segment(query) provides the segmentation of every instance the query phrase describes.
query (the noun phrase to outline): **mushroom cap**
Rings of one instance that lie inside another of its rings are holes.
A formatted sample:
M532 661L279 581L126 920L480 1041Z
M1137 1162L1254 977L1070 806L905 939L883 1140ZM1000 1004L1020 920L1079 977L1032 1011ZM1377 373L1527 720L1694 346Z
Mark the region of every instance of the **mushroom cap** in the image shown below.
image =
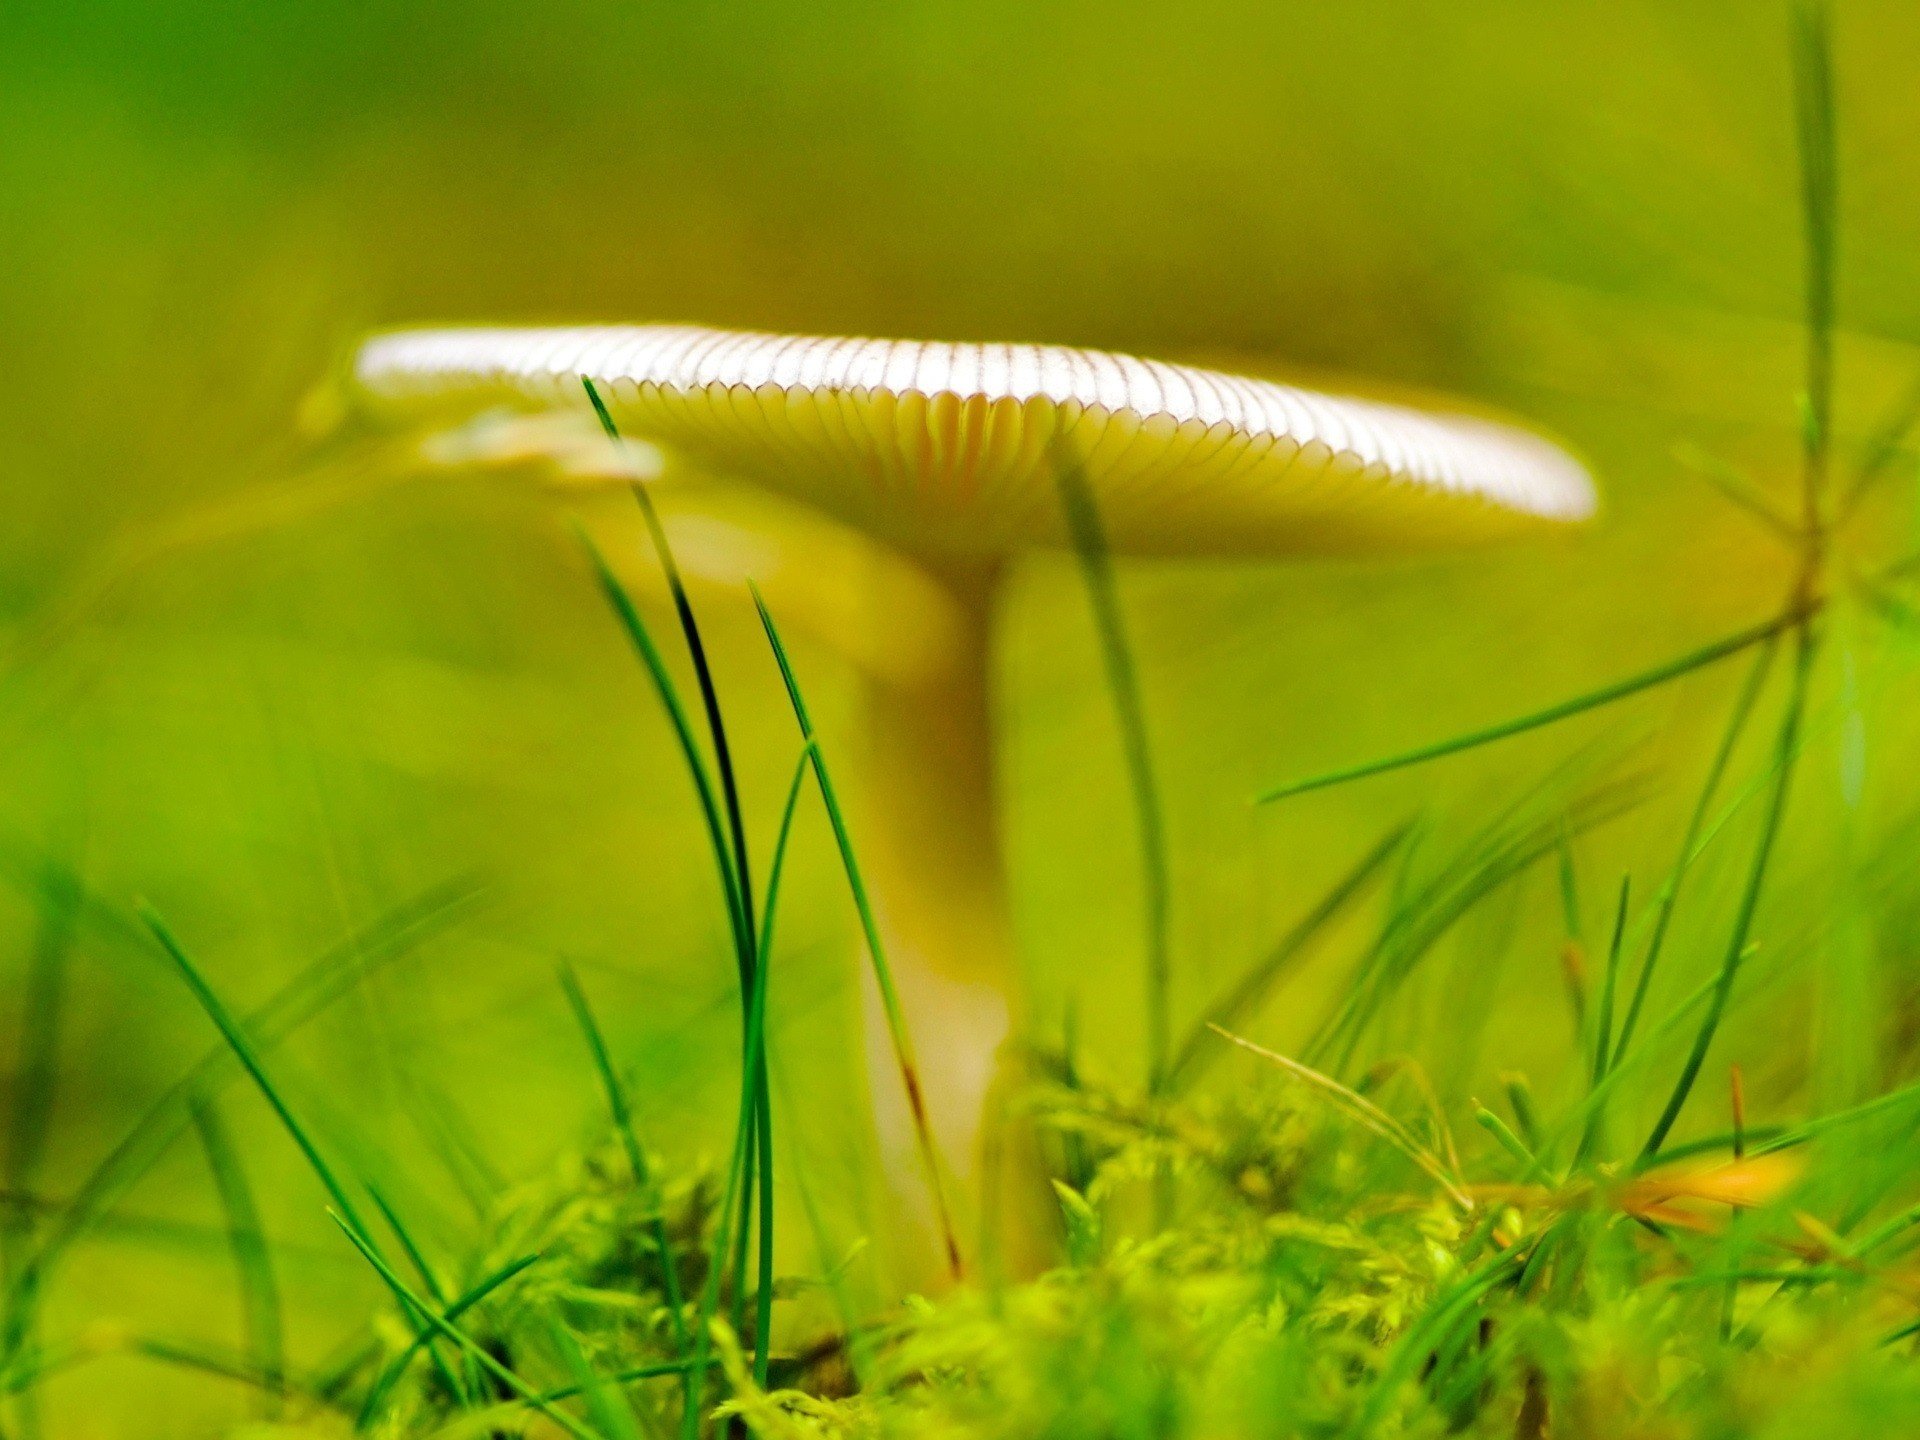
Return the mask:
M1065 541L1056 474L1063 448L1080 461L1114 549L1130 553L1247 555L1425 548L1590 516L1596 497L1585 469L1554 444L1515 427L1461 414L1440 414L1127 356L1047 345L912 342L787 336L683 326L406 330L372 338L357 356L356 381L367 398L400 405L585 406L582 378L591 379L625 433L675 448L702 466L763 484L920 553L988 558Z

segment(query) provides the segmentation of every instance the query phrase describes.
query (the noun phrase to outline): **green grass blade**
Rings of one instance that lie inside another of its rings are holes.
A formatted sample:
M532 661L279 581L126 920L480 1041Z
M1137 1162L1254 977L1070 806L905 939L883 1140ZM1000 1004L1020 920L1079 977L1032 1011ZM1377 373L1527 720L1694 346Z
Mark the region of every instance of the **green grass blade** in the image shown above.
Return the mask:
M1701 449L1690 445L1675 447L1674 456L1681 464L1708 484L1724 498L1757 520L1777 538L1797 547L1801 539L1799 527L1778 510L1748 475L1739 469Z
M547 1327L549 1342L574 1380L574 1386L585 1401L596 1428L608 1440L640 1440L641 1434L636 1416L626 1395L611 1378L600 1373L581 1348L577 1339L557 1315L549 1314Z
M347 1218L370 1247L373 1241L340 1179L267 1071L260 1052L159 915L144 903L138 912L162 948L175 965L193 995L218 1030L305 1159L340 1214ZM462 1388L452 1369L443 1369L450 1388L458 1395ZM436 1350L432 1358L441 1362Z
M1168 1071L1167 1090L1174 1094L1191 1084L1212 1058L1222 1052L1213 1042L1215 1029L1238 1030L1260 1008L1281 978L1310 951L1314 943L1371 887L1412 832L1410 823L1392 829L1326 892L1315 905L1196 1022L1176 1052Z
M734 1145L707 1282L700 1307L694 1357L688 1379L690 1395L702 1395L711 1365L712 1320L718 1309L721 1284L729 1251L733 1250L736 1333L742 1316L737 1305L743 1290L747 1233L751 1213L750 1188L756 1168L764 1186L771 1173L771 1158L757 1124L758 1115L769 1108L767 1071L764 1064L766 1007L771 965L761 964L749 1004L747 1067L744 1072ZM784 806L770 871L759 946L763 962L770 957L779 888L802 784L818 753L810 738L802 750ZM756 1353L756 1373L768 1363L772 1292L772 1239L763 1199L761 1265ZM683 1412L683 1435L691 1436L697 1429L698 1411L690 1405ZM755 1146L761 1146L756 1165Z
M1863 447L1860 463L1838 509L1837 519L1843 521L1851 517L1869 492L1886 474L1912 437L1916 426L1920 424L1920 375L1916 375L1902 395L1889 410Z
M753 1365L756 1382L763 1390L768 1386L771 1357L771 1311L774 1295L774 1231L771 1223L773 1150L771 1127L761 1127L756 1134L762 1192L760 1204L761 1221L758 1250ZM778 899L802 788L813 761L816 745L810 740L804 745L786 793L769 868L757 950L763 977L771 962ZM762 1114L771 1114L770 1083L763 1065L758 1082L760 1088L759 1107ZM758 1022L764 1026L764 1004ZM770 975L759 981L763 989Z
M634 1126L627 1092L614 1067L601 1028L573 967L563 959L558 968L559 979L570 1008L588 1046L635 1183L644 1192L652 1192L653 1180ZM678 1267L658 1203L651 1205L650 1233L662 1271L664 1292L669 1308L676 1347L684 1354L688 1344ZM772 907L771 889L767 904Z
M356 1428L365 1430L378 1413L380 1405L427 1345L427 1335L418 1333L407 1347L375 1378L362 1404ZM446 1307L444 1313L448 1320L455 1320L539 1261L541 1255L529 1254L511 1261L486 1275Z
M615 574L604 555L583 528L577 532L595 570L598 581L624 631L641 660L670 723L684 763L694 786L727 906L730 927L737 937L742 920L741 893L731 848L708 767L667 666L632 597Z
M348 1240L405 1306L415 1312L430 1329L458 1347L515 1395L529 1404L577 1440L600 1440L589 1428L545 1398L517 1374L425 1300L411 1291L352 1223L337 1213L333 1217Z
M771 613L757 587L750 586L759 615L778 666L803 740L807 743L814 777L827 814L868 949L916 1134L922 1164L952 1276L958 1280L964 1272L963 1259L945 1191L942 1167L929 1122L910 1030L897 993L867 889L825 758L818 744L799 683Z
M286 1386L286 1361L281 1293L251 1185L242 1162L212 1102L201 1097L192 1104L193 1119L227 1221L229 1240L242 1300L243 1328L247 1352L268 1396L268 1418L277 1417Z
M445 1297L440 1280L408 1227L381 1190L369 1182L363 1182L364 1187L425 1288L426 1293L437 1303L444 1303Z
M1630 877L1623 877L1618 897L1598 1006L1595 1014L1591 1050L1590 1093L1604 1082L1614 1055L1614 1022L1623 947L1627 930L1631 895ZM1599 1143L1606 1116L1605 1106L1595 1106L1590 1113L1575 1155L1575 1167L1582 1165Z
M1520 717L1394 755L1276 787L1256 796L1256 803L1269 803L1443 758L1547 726L1617 702L1678 679L1772 638L1794 624L1795 615L1776 617L1723 638L1646 671Z
M239 1065L231 1049L222 1042L209 1051L154 1103L78 1185L56 1223L42 1235L32 1256L9 1285L5 1305L5 1344L0 1347L0 1361L10 1357L19 1346L34 1299L63 1253L90 1231L190 1125L189 1106L196 1096L212 1094ZM349 993L365 974L406 954L464 915L480 892L470 879L436 884L328 950L246 1017L245 1027L260 1048L270 1048Z
M1607 964L1603 980L1596 1027L1592 1069L1592 1083L1597 1085L1604 1077L1609 1067L1613 1049L1613 1029L1622 949L1627 927L1631 895L1631 877L1623 877L1619 893L1609 946Z
M139 913L165 953L171 959L194 997L222 1036L317 1177L333 1203L364 1237L367 1232L346 1190L266 1070L260 1052L159 915L143 904Z
M1641 1151L1641 1163L1650 1162L1657 1154L1685 1104L1712 1043L1748 949L1748 941L1784 817L1798 754L1798 737L1816 645L1813 635L1804 626L1798 634L1792 682L1777 740L1773 766L1774 782L1725 957L1719 972L1707 1014L1667 1102Z
M1655 921L1614 1049L1616 1062L1631 1044L1678 905L1683 881L1692 865L1708 814L1761 693L1778 647L1776 639L1768 639L1756 653L1736 699L1683 834L1678 856L1657 904Z
M1460 1181L1432 1151L1418 1140L1402 1123L1350 1087L1302 1063L1226 1031L1218 1029L1217 1036L1278 1067L1293 1078L1307 1085L1363 1126L1402 1153L1441 1187L1448 1197L1462 1212L1472 1212L1474 1204L1461 1188Z
M1136 665L1118 599L1110 551L1095 500L1078 456L1063 442L1054 446L1056 476L1069 533L1080 567L1103 658L1111 704L1120 735L1135 812L1145 910L1146 968L1146 1063L1149 1093L1159 1094L1168 1082L1172 1053L1170 913L1171 889L1164 815L1153 762L1148 723Z
M743 971L743 999L751 982L754 909L748 848L737 782L723 716L708 656L683 579L648 489L637 477L630 486L668 585L700 693L725 808L732 859L737 884L738 934ZM580 382L609 441L624 460L627 455L625 442L592 381L583 375Z

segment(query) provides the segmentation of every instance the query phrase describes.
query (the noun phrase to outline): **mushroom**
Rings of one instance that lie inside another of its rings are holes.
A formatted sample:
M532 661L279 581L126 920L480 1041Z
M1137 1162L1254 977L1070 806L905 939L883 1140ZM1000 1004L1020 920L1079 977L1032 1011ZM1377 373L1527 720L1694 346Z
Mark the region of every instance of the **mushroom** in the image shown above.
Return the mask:
M1055 471L1061 445L1078 460L1116 554L1255 557L1428 548L1589 517L1596 499L1586 471L1546 439L1487 419L1433 413L1121 355L1052 346L813 338L676 326L400 331L371 339L357 357L357 383L368 396L393 405L583 408L582 378L591 379L625 432L683 454L699 465L807 503L895 548L942 588L963 623L939 674L869 679L869 758L875 768L861 840L907 1013L915 1022L934 1125L957 1168L974 1170L985 1098L1002 1041L1023 1024L994 802L988 668L993 598L1010 559L1067 540Z

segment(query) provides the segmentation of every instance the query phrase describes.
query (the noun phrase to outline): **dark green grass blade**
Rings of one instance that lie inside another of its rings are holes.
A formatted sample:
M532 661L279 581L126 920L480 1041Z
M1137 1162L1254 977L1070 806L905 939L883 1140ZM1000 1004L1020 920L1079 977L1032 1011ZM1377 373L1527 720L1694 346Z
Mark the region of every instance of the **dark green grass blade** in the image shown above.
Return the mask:
M1318 902L1199 1019L1176 1052L1167 1074L1167 1091L1177 1093L1190 1085L1221 1050L1214 1041L1213 1029L1240 1031L1270 995L1274 986L1309 952L1312 946L1374 883L1413 830L1410 822L1391 830L1325 893Z
M1527 715L1388 757L1276 787L1257 796L1256 803L1267 803L1436 760L1541 728L1631 697L1699 670L1780 634L1794 623L1794 615L1773 618L1725 637L1654 668Z
M440 1280L411 1231L382 1190L371 1183L363 1181L364 1188L407 1258L429 1296L437 1303L445 1303L445 1297Z
M746 1057L734 1142L707 1279L700 1305L687 1391L694 1397L702 1397L711 1364L712 1319L717 1315L727 1255L745 1240L750 1208L747 1202L752 1175L749 1159L758 1140L757 1116L766 1108L765 1026L772 937L780 884L802 784L818 753L810 737L803 747L785 802L771 865L759 949L762 959L749 1000ZM763 1204L759 1319L760 1331L756 1338L756 1370L767 1363L772 1291L771 1240ZM682 1435L690 1438L697 1433L700 1410L691 1404L683 1410ZM733 1262L736 1298L744 1283L744 1249L738 1249ZM770 1173L770 1163L758 1166L763 1182Z
M1607 964L1602 986L1595 1036L1592 1069L1592 1083L1597 1085L1607 1072L1613 1053L1615 1009L1622 949L1627 928L1631 896L1631 877L1622 878L1609 945Z
M36 1184L50 1130L58 1081L60 1033L79 898L60 874L49 871L42 888L40 925L28 958L20 1023L20 1049L7 1113L5 1162L0 1178L8 1190L28 1190Z
M577 533L593 564L598 582L647 672L673 730L677 745L694 786L726 901L730 927L737 938L742 919L741 896L731 848L708 767L667 666L636 605L593 540L582 528Z
M622 1386L647 1380L684 1373L688 1367L685 1361L655 1364L630 1368L606 1374L602 1379L606 1383ZM540 1392L538 1396L521 1402L534 1405L535 1401L550 1403L575 1397L583 1392L580 1384L568 1384Z
M410 1343L380 1374L369 1388L361 1408L357 1428L365 1430L378 1413L380 1406L413 1362L426 1347L426 1335L417 1335ZM446 1307L444 1313L448 1320L456 1320L540 1260L539 1254L530 1254L513 1260L486 1275Z
M1379 1375L1374 1379L1351 1424L1341 1433L1346 1440L1363 1440L1380 1432L1380 1423L1404 1386L1418 1375L1430 1357L1470 1320L1482 1297L1519 1269L1522 1257L1516 1249L1502 1252L1459 1278L1435 1297L1421 1317L1396 1343Z
M824 755L819 747L799 683L771 613L757 587L749 587L778 666L803 740L807 743L814 777L825 807L868 949L915 1130L925 1177L931 1195L951 1274L958 1280L965 1270L948 1203L940 1160L930 1125L909 1026L897 993L870 899Z
M1715 1035L1748 950L1749 938L1784 817L1799 750L1798 738L1816 646L1814 636L1803 627L1797 637L1794 672L1775 749L1772 788L1725 956L1718 975L1709 1008L1667 1102L1641 1150L1642 1164L1653 1160L1685 1105Z
M269 1418L277 1416L286 1386L286 1363L282 1299L271 1253L266 1243L252 1188L240 1157L212 1101L197 1098L192 1107L193 1120L226 1218L232 1255L242 1301L243 1329L247 1354L267 1393Z
M668 585L701 696L714 762L724 800L735 885L734 933L742 997L742 1023L746 1025L759 962L755 952L757 940L750 859L736 772L717 690L706 648L679 568L646 484L637 478L630 486ZM755 1168L760 1170L760 1224L770 1246L773 1223L772 1144L771 1100L763 1044L754 1081L757 1111L752 1120L757 1147L748 1157L748 1185L742 1198L743 1214L740 1232L744 1244L746 1229L744 1212ZM580 380L608 441L625 457L625 442L592 381L583 375Z
M229 1047L219 1043L167 1090L83 1180L9 1287L6 1302L6 1344L0 1348L0 1359L11 1355L19 1344L25 1319L43 1282L64 1251L87 1234L189 1126L189 1103L197 1095L211 1095L239 1066ZM364 931L329 949L246 1017L245 1027L260 1048L270 1048L347 994L367 971L402 957L460 917L480 893L471 880L441 883L379 918Z
M625 1088L613 1064L601 1029L573 966L563 959L556 968L559 981L570 1009L588 1047L635 1184L643 1189L651 1184L650 1170L638 1141Z
M1308 1048L1308 1062L1317 1064L1328 1054L1338 1056L1327 1067L1333 1075L1346 1075L1362 1037L1385 1005L1447 934L1485 901L1545 859L1559 852L1565 837L1579 835L1630 812L1642 802L1643 788L1631 779L1602 783L1558 810L1547 810L1547 798L1568 772L1564 767L1486 825L1433 880L1412 894L1389 923L1363 967L1361 981L1350 988ZM1541 812L1533 819L1524 812L1530 806Z
M486 1349L421 1297L412 1292L349 1220L336 1213L333 1217L351 1244L357 1249L393 1293L435 1333L459 1347L505 1387L578 1440L599 1440L590 1429L548 1400Z
M587 1043L636 1185L644 1192L652 1191L652 1178L634 1126L628 1096L611 1059L603 1033L573 966L563 960L558 967L559 980L575 1019ZM662 1269L664 1292L670 1311L676 1348L683 1354L687 1351L687 1337L678 1268L659 1206L653 1203L649 1229ZM773 902L770 889L768 906Z
M1593 1028L1590 1073L1590 1093L1603 1083L1614 1058L1614 1024L1622 954L1628 925L1631 895L1630 877L1623 877L1618 897L1599 1000ZM1583 1164L1600 1143L1607 1110L1602 1104L1591 1111L1575 1156L1575 1167Z
M691 1389L696 1398L704 1397L707 1376L712 1363L712 1324L719 1310L721 1288L731 1245L733 1218L748 1182L748 1167L760 1094L757 1078L763 1070L767 965L758 970L748 1006L747 1039L733 1146L723 1198L718 1209L719 1223L712 1245L707 1277L700 1301L691 1367ZM697 1440L701 1411L696 1405L683 1409L681 1434L684 1440Z
M1655 920L1614 1049L1616 1062L1631 1046L1655 971L1662 956L1684 882L1694 860L1702 832L1728 768L1770 672L1778 644L1771 638L1757 651L1734 704L1685 829L1677 857L1657 903Z
M755 1137L760 1148L759 1171L762 1187L753 1358L755 1381L764 1390L768 1384L771 1359L771 1310L774 1287L774 1234L770 1222L773 1155L770 1126ZM763 976L771 960L778 900L802 788L813 762L815 746L811 739L804 745L785 798L768 872L761 926L757 949ZM765 1114L771 1110L768 1076L762 1068L760 1107ZM769 976L758 981L764 990ZM759 1023L764 1026L764 1004Z
M139 912L165 953L174 963L189 990L234 1053L338 1209L363 1236L368 1234L345 1188L287 1102L265 1068L261 1053L222 1001L157 912L143 905Z
M733 1217L737 1214L742 1239L750 1209L744 1202L750 1179L749 1159L756 1137L755 1116L765 1107L765 1020L770 965L763 963L758 969L748 1007L747 1046L733 1150L727 1171L724 1197L717 1212L720 1218L700 1304L688 1383L691 1395L702 1397L711 1365L712 1324L719 1307L725 1262L735 1236ZM787 795L771 866L759 948L763 959L770 957L779 888L802 782L816 759L816 746L807 739ZM763 1224L760 1344L766 1343L771 1301L771 1239ZM691 1440L698 1434L700 1410L689 1404L682 1411L682 1437ZM743 1261L736 1257L734 1264L737 1295Z
M438 1278L408 1226L379 1188L363 1177L362 1184L423 1285L426 1294L437 1304L445 1305L445 1297ZM477 1377L462 1372L466 1368L449 1363L440 1353L430 1331L421 1331L428 1338L430 1358L448 1383L450 1391L462 1405L471 1405L475 1399Z
M1149 729L1135 661L1118 599L1110 551L1095 501L1079 457L1064 441L1055 444L1053 458L1067 526L1081 571L1100 644L1112 708L1120 735L1135 811L1145 911L1146 969L1146 1060L1149 1092L1157 1094L1167 1086L1172 1053L1170 918L1171 890L1164 816L1153 760Z
M738 787L722 711L708 656L684 582L646 484L636 479L629 487L642 514L655 553L665 576L702 700L716 770L722 790L738 892L739 942L742 948L743 994L751 981L754 910L748 849ZM627 455L625 442L592 381L583 375L580 380L609 442L624 459Z
M351 1223L369 1247L373 1240L353 1205L344 1184L268 1073L260 1052L159 915L143 904L139 913L162 948L175 965L193 995L235 1055L339 1211ZM452 1369L444 1369L444 1377L456 1395L462 1388Z

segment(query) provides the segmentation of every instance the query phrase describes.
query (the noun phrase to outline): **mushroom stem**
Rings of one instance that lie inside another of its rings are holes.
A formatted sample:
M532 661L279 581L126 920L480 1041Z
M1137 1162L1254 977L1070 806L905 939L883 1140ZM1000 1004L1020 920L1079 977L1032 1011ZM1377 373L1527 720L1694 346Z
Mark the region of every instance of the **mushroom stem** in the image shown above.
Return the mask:
M1005 1044L1023 1022L997 809L992 735L989 654L998 565L943 562L928 569L951 599L956 623L947 663L927 674L869 681L867 756L869 824L863 842L895 979L914 1037L935 1138L969 1208L981 1205L983 1121ZM869 985L867 1012L869 1068L888 1181L910 1214L925 1206L914 1164L911 1120L877 992Z

